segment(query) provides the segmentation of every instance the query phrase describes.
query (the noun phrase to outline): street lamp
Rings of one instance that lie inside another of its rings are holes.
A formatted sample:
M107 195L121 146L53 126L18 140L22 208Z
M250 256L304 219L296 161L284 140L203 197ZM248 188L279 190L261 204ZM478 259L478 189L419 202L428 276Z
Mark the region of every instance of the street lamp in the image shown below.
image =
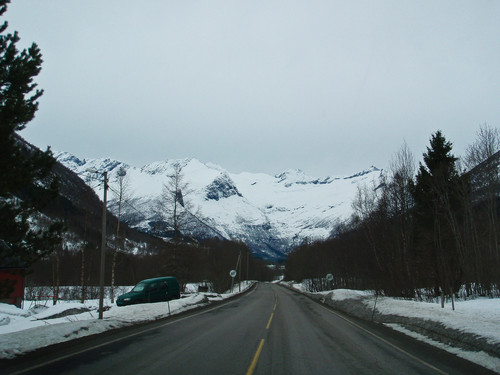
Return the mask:
M102 226L101 249L100 272L100 286L99 309L99 319L103 319L103 312L104 290L104 284L105 262L106 233L106 222L107 200L107 190L108 186L107 171L102 172L104 183L103 203L102 216ZM94 169L87 169L88 172L95 173L102 173Z

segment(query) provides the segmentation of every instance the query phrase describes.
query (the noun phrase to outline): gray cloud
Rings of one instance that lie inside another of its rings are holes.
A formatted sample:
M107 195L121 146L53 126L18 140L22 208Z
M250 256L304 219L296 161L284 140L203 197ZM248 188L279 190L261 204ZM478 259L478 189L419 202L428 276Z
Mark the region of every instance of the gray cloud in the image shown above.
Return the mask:
M37 117L22 135L41 148L46 145L84 157L110 156L137 166L165 158L192 157L219 164L233 172L247 171L277 173L286 168L301 168L310 175L347 174L371 166L384 167L405 139L419 160L433 131L440 129L455 144L455 154L461 154L482 122L499 127L500 71L500 3L492 1L459 2L455 1L311 1L287 0L265 1L145 1L51 0L46 2L15 0L6 14L10 31L18 30L25 46L34 41L38 43L44 56L43 70L37 81L45 90Z

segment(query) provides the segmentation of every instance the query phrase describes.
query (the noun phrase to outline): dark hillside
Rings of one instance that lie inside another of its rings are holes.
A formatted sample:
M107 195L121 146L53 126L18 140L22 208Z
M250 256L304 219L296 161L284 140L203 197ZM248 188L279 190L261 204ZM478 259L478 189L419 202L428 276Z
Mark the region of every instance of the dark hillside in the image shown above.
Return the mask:
M214 286L223 290L230 285L229 270L235 267L239 257L246 262L240 261L244 267L241 273L253 279L272 280L273 275L264 262L253 258L247 246L240 243L236 244L230 241L220 241L199 243L193 238L181 238L178 244L132 228L121 222L120 229L119 242L115 241L118 220L108 209L107 216L107 240L105 285L111 285L111 268L115 246L119 244L119 250L116 256L115 285L132 285L145 278L168 275L177 276L181 282L212 280ZM101 200L82 178L61 164L57 162L50 173L59 180L59 195L41 213L51 220L63 222L66 229L65 241L47 257L40 260L31 267L28 283L42 285L83 285L91 292L89 286L98 285L100 257L102 204ZM34 147L19 137L25 151L30 152Z

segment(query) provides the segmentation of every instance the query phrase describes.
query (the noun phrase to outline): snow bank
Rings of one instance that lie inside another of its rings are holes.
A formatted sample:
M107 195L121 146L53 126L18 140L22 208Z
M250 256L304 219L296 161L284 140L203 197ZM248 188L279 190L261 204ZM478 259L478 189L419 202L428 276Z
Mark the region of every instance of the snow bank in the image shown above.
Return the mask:
M394 329L441 348L496 372L500 374L500 299L490 299L484 298L462 301L455 301L455 311L451 307L451 303L446 304L444 309L437 303L421 302L388 297L376 297L372 292L340 289L317 293L306 293L300 284L286 283L291 287L325 303L342 312L367 320L373 320Z
M167 302L150 303L119 307L111 304L110 300L105 301L105 309L102 320L98 320L98 300L91 300L84 304L73 302L61 302L55 306L45 307L38 307L26 310L20 309L14 306L0 303L0 359L9 359L46 346L127 326L143 322L154 321L217 301L227 299L239 293L236 285L233 293L227 292L222 294L206 293L196 293L180 299ZM242 282L242 293L252 286L252 282Z
M432 321L437 321L442 323L449 328L469 333L486 338L489 343L496 344L500 344L500 299L492 299L482 298L473 300L461 301L456 301L454 312L451 308L449 304L444 309L437 303L418 302L385 297L379 297L377 302L376 309L377 314L387 315L392 314L412 318L417 318ZM373 298L362 301L369 307L373 307L374 299Z

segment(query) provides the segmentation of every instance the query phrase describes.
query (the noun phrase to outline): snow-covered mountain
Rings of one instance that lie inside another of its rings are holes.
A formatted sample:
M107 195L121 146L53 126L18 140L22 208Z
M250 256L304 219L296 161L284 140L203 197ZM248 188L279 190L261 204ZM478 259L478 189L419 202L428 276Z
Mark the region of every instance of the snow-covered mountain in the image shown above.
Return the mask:
M156 206L164 185L168 182L176 163L180 164L184 182L188 184L190 192L186 198L191 202L198 219L194 236L213 236L243 241L256 253L264 257L281 258L295 246L306 240L322 239L328 237L335 223L348 218L352 212L351 203L359 184L377 184L382 171L374 167L351 176L341 177L312 178L299 170L287 170L275 176L259 173L245 173L233 174L216 165L192 159L172 160L157 162L138 168L110 159L80 159L66 152L59 152L54 155L58 161L81 176L85 180L89 169L108 172L110 190L108 207L116 214L117 206L116 195L112 193L118 191L118 170L124 169L128 180L127 201L123 208L122 217L129 225L148 232L155 232L158 219ZM95 180L89 180L97 195L102 196L102 184Z

